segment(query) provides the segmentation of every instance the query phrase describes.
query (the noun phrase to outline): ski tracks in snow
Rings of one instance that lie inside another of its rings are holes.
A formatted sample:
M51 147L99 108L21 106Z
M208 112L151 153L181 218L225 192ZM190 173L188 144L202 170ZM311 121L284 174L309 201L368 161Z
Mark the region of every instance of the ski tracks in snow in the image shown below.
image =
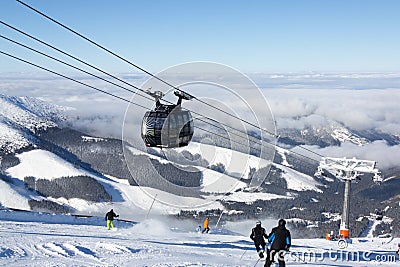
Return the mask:
M122 264L128 258L133 258L142 249L132 248L126 245L126 240L113 231L107 232L104 227L90 226L78 226L49 224L45 224L45 229L41 223L21 223L1 222L0 233L1 237L0 242L0 266L11 266L16 263L20 266L40 266L44 263L57 266L69 266L73 265L82 266L112 266L116 264ZM71 232L71 228L76 230ZM118 259L115 263L116 255Z
M60 242L47 242L39 243L33 242L31 243L25 242L21 245L7 246L0 246L0 263L7 263L6 266L21 260L43 262L43 260L50 262L66 262L84 263L86 267L87 264L100 265L108 265L107 261L111 256L115 257L116 254L120 254L123 258L132 256L140 251L140 249L135 249L121 245L103 242L91 243L84 243L68 242L64 243Z
M67 243L62 244L58 243L43 243L45 244L40 244L36 245L37 250L44 252L42 253L51 257L69 257L82 256L82 257L97 261L99 260L95 252L88 248L81 245L78 245Z

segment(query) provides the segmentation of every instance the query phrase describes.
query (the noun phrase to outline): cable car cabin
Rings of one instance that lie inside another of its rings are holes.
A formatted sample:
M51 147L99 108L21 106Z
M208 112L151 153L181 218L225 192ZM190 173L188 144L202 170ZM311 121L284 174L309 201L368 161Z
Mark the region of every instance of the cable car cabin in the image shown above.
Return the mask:
M142 123L142 127L141 136L146 146L148 147L171 148L187 146L193 137L194 129L193 119L189 111L181 109L181 99L191 99L179 92L174 92L179 98L177 105L168 105L160 103L160 96L155 96L156 100L156 108L151 111L147 111L144 116ZM153 97L154 93L152 93Z

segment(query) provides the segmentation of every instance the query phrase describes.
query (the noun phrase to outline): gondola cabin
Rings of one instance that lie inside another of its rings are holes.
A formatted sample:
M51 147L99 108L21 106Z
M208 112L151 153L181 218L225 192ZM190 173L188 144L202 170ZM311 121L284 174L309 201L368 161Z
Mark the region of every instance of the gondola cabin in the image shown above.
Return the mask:
M191 96L181 92L175 91L175 95L179 96L179 99L176 105L161 104L160 100L162 96L162 92L148 93L155 97L156 101L156 106L154 110L148 111L145 114L143 118L142 125L141 136L144 142L147 147L172 148L187 146L193 137L194 131L194 126L191 114L188 110L182 110L181 105L182 98L188 100L192 98Z

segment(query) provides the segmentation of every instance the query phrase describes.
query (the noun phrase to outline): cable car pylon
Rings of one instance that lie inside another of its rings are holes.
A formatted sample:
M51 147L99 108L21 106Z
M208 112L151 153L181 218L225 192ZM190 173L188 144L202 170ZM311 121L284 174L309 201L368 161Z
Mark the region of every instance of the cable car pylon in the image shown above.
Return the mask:
M315 176L319 177L324 176L328 176L328 172L339 180L346 183L345 184L343 207L343 210L339 234L340 239L350 240L349 214L350 212L350 197L351 183L356 183L360 180L360 176L366 173L374 174L373 178L372 178L375 183L380 184L383 180L381 173L376 167L376 162L368 160L360 160L355 158L349 159L343 158L339 158L323 157L318 166Z

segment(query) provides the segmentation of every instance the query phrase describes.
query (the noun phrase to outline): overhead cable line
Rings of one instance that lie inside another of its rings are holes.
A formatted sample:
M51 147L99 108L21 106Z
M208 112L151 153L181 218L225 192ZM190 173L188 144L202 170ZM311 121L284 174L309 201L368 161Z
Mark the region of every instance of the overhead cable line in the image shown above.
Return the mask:
M258 126L258 125L247 121L224 110L220 108L214 106L200 99L162 79L150 72L136 64L132 62L117 54L109 49L85 36L73 29L33 7L20 0L16 0L16 1L40 15L76 35L110 54L128 64L136 68L152 77L165 84L171 87L192 97L196 100L206 105L232 117L244 123L254 127L276 138L279 138L279 135L278 135ZM304 147L300 145L298 147L303 149L320 157L324 157L324 156L316 152ZM231 126L218 122L219 123L227 127Z
M35 40L35 41L52 49L77 61L98 71L119 81L136 89L140 91L145 92L144 90L125 81L101 69L74 56L52 45L33 36L9 24L2 21L0 21L0 24L2 24L7 27L31 39ZM134 91L127 88L123 88L126 90L132 93L138 93ZM8 38L4 38L6 39L13 42L17 44L19 43ZM24 45L20 45L31 50L33 50L29 47ZM149 98L147 99L153 100L152 98L148 97ZM147 96L140 96L145 97L147 98Z
M143 108L148 109L148 108L144 106L131 101L124 98L108 92L90 85L82 82L75 79L59 73L44 67L31 62L15 56L0 50L0 53L7 56L35 67L46 71L59 76L90 88L113 97L117 98L121 100L132 104Z
M77 83L106 94L129 103L140 107L146 110L149 110L149 108L116 95L103 90L96 87L82 82L75 79L59 73L44 67L23 59L12 55L3 51L0 51L0 53L17 60L38 68L59 76L75 82ZM217 133L210 131L198 126L196 126L196 128L202 130L211 134L219 137L224 138L230 141L238 144L243 145L243 143L233 140L227 137ZM250 148L261 151L261 149L256 147L252 147L250 144ZM0 36L2 38L9 39L1 35ZM60 62L62 62L56 59L54 59ZM98 78L100 77L94 76Z
M126 63L136 68L152 77L165 84L179 91L189 95L196 100L208 106L226 114L246 124L250 125L263 131L276 138L279 137L275 134L265 129L261 128L255 124L247 121L224 110L220 108L214 106L200 99L199 99L192 95L164 80L153 74L145 69L130 61L110 50L96 42L69 27L62 23L29 5L20 0L16 0L16 1L56 24L69 31L92 44Z
M23 59L10 54L0 50L0 53L7 56L35 67L64 78L72 81L95 90L108 95L137 106L146 110L149 110L149 108L119 96L85 83L77 80L68 76L61 74L57 72L44 67ZM196 125L196 128L204 131L216 136L220 137L229 141L236 144L243 145L243 143L233 140L227 137L222 135L203 128ZM293 151L289 151L289 152L310 160L312 161L319 162L314 159ZM249 143L249 148L261 152L262 149L257 147L252 146ZM264 141L264 143L273 146L271 147L280 147L276 144L270 142ZM246 139L250 142L257 143L248 139ZM0 36L5 39L9 39L3 37L1 34ZM305 161L301 159L297 160ZM280 148L284 149L281 146Z
M0 23L9 28L33 40L54 50L75 60L106 75L115 79L138 90L147 94L147 92L143 89L123 80L91 64L84 61L79 58L68 53L56 47L25 32L7 23L0 21ZM218 125L210 123L204 120L205 119L210 121L224 126L228 128L244 134L244 136L239 135L236 133L229 132L234 135L246 139L247 133L241 130L239 130L225 123L216 120L210 117L201 114L201 113L191 110L187 108L183 108L189 111L196 115L203 117L201 118L196 118L196 119L219 129L226 130L226 129ZM146 95L142 95L127 88L116 85L119 87L132 93L136 93L140 96L153 101L153 98L147 97ZM21 44L8 38L4 38L22 46L28 49L33 50L29 47ZM104 81L115 84L105 79L100 78ZM162 100L170 104L174 104L167 100ZM62 63L71 67L68 63ZM93 75L85 71L83 71L88 74L94 76ZM72 67L76 69L82 70L78 68ZM257 129L261 129L258 126ZM61 63L58 59L57 61ZM39 52L38 53L43 54Z
M15 44L30 50L41 55L49 58L62 64L77 70L96 78L109 83L113 85L133 93L137 93L127 88L108 80L104 78L89 72L78 67L72 65L66 62L61 60L42 52L18 42L0 34L0 38L2 38L11 42ZM141 96L150 100L154 100L151 97L138 94Z
M149 108L126 99L98 88L82 82L75 79L59 73L44 67L23 59L2 51L0 51L0 53L17 60L46 71L59 76L77 83L95 90L126 102L137 106L142 108L146 110L149 110ZM236 144L243 145L243 143L233 140L227 137L222 135L203 128L199 126L196 126L197 129L201 130L229 141ZM249 148L257 151L261 152L261 148L255 147L250 145L249 143ZM277 145L266 142L266 144L268 144L274 147ZM304 157L303 155L296 153L294 153L299 155ZM247 141L251 142L251 139ZM0 35L3 39L4 37ZM314 159L308 158L312 160ZM7 39L9 38L4 38Z
M207 105L222 112L243 122L252 126L277 138L279 137L278 135L247 121L237 116L231 114L221 109L203 101L180 89L160 78L150 72L139 66L129 61L108 49L101 45L95 42L74 30L52 18L42 12L19 0L15 0L18 2L60 26L77 35L85 40L107 52L125 62L131 65L147 74L156 79L179 91L187 94L191 96L202 103ZM192 111L193 113L204 117L207 119L244 134L247 135L248 133L241 131L230 126L226 124L220 122L213 119ZM309 149L302 146L298 146L298 147L321 157L323 156ZM225 129L213 124L204 121L204 120L197 118L197 119L215 127L225 130ZM2 24L14 29L30 37L32 37L5 23L1 22ZM308 158L316 162L316 160L303 155L293 151L290 152L304 157ZM125 83L127 82L107 73L106 74ZM134 86L132 86L138 90L145 92L143 89ZM66 54L66 53L59 50L51 46L49 46L60 52ZM104 73L104 72L97 68L89 64L92 67ZM34 37L32 38L36 40L42 43L43 42ZM78 59L72 56L75 59L83 63L81 60ZM274 146L278 146L275 143ZM131 86L133 85L127 83Z

